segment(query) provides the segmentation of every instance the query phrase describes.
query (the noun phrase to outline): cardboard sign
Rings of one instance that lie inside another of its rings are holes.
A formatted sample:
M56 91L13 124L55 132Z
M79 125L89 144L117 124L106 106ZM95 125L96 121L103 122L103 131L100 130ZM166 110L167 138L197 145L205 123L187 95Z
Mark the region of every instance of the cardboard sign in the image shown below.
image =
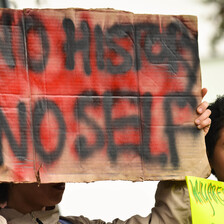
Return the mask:
M192 223L195 224L201 223L206 224L222 224L223 222L224 197L224 183L222 182L194 177L188 177L190 176L186 177L186 178L189 191L190 200L192 216Z
M73 9L57 10L49 9L45 10L31 9L20 10L0 9L0 16L0 166L0 181L39 181L46 182L69 181L77 182L109 179L137 180L182 179L187 175L203 175L208 172L203 134L195 128L193 122L196 116L195 109L201 100L200 71L197 40L197 18L192 16L138 15L122 11L108 10L89 10Z

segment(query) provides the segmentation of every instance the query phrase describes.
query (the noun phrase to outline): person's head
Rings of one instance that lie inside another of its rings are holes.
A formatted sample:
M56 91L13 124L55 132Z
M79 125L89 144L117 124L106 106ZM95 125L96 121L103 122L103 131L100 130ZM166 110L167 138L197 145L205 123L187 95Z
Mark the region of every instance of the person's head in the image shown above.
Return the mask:
M13 183L4 183L0 184L0 203L2 204L6 202L7 203L7 207L16 209L16 210L25 214L26 213L34 211L42 210L48 207L51 207L56 205L61 201L65 187L65 183L36 184L38 183L21 183L17 184Z
M208 133L205 138L207 153L210 164L212 169L212 173L216 176L218 180L223 181L224 181L224 96L219 96L214 103L210 104L209 108L212 112L210 116L211 120L211 125Z

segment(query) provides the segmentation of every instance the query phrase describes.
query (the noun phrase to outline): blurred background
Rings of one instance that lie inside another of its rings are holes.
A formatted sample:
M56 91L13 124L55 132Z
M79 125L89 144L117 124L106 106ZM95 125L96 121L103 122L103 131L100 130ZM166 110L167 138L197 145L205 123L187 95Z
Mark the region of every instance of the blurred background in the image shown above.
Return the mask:
M215 100L216 96L224 94L224 0L130 0L65 0L61 1L57 0L0 0L0 7L7 7L16 9L29 8L67 8L71 7L76 8L111 8L129 11L136 13L159 14L170 14L175 15L186 14L198 16L198 32L199 54L201 62L202 86L208 88L208 93L205 98L206 101L211 102ZM74 215L76 216L83 215L91 219L101 218L106 221L110 221L118 217L124 220L133 215L138 214L143 216L147 216L154 204L154 195L158 182L142 182L134 183L126 181L101 181L90 184L82 183L77 184L71 183L67 184L65 193L62 201L59 206L62 215Z

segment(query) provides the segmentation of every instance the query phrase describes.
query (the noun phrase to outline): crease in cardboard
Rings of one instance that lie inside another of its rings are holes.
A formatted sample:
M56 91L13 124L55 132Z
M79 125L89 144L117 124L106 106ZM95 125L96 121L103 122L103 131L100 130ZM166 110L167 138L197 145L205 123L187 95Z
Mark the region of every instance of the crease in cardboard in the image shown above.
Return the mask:
M22 22L23 34L24 45L25 63L26 71L28 83L29 93L29 97L30 121L30 126L33 127L33 123L32 108L32 95L30 83L31 83L30 78L29 72L28 57L27 43L26 30L25 16L29 15L30 10L29 9L25 9L21 12L23 12ZM33 146L32 145L33 157L33 171L37 181L39 184L40 179L39 174L39 170L41 166L37 169L36 164L36 153ZM34 139L33 132L33 128L30 128L31 135L32 141L33 143Z

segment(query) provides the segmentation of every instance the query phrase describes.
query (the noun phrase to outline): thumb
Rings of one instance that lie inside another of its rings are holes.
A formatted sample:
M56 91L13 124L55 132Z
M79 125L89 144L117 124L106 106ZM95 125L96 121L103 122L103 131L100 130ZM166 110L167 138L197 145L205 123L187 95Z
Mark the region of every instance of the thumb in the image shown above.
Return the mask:
M204 88L202 89L201 90L201 94L202 98L207 94L207 90L208 89Z

